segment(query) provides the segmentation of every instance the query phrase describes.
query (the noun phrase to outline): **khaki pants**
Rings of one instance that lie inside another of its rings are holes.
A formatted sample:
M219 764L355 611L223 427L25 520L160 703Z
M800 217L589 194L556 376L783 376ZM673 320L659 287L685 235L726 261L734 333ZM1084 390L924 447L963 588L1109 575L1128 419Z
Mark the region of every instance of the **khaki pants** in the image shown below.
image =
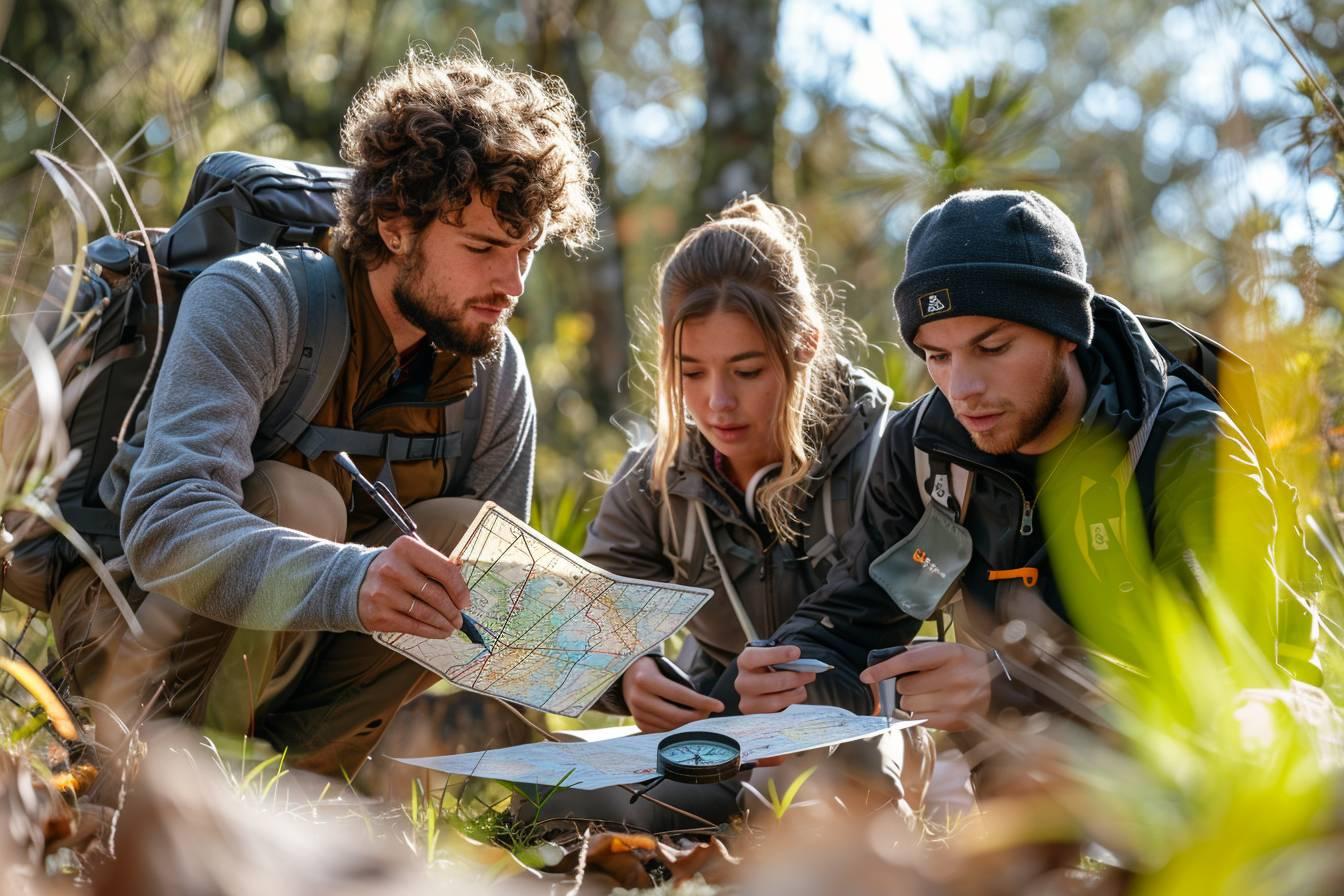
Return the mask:
M396 710L435 681L437 676L364 634L352 632L261 632L241 629L195 614L171 600L130 587L128 593L146 634L141 642L132 638L109 596L88 567L79 567L64 577L54 599L51 613L58 650L73 690L105 702L127 721L139 714L139 705L156 695L154 714L214 726L231 733L252 733L287 751L286 765L335 776L354 774L376 746ZM390 521L346 537L346 507L336 490L312 472L266 460L243 483L245 509L270 522L334 541L349 541L374 546L390 544L400 533ZM423 539L446 553L454 547L478 511L479 501L438 497L408 507Z

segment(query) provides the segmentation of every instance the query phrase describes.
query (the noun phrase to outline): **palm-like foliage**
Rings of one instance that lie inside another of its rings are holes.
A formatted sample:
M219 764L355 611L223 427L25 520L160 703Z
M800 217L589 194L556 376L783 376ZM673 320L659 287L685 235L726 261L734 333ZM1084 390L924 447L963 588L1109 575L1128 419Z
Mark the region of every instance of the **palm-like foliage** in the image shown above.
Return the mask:
M955 192L972 187L1018 187L1050 193L1060 181L1058 156L1048 147L1047 134L1051 119L1048 99L1027 81L1000 70L984 81L968 78L952 93L933 93L893 66L903 99L890 109L871 110L855 116L855 139L860 147L861 171L849 180L852 193L875 195L885 211L905 202L926 209Z

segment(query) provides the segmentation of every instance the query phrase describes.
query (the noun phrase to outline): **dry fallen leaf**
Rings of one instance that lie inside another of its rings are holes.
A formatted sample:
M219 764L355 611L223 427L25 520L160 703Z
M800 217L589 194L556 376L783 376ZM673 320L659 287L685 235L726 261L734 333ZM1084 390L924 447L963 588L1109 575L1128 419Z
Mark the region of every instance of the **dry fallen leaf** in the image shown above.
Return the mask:
M698 875L708 883L724 883L732 876L734 867L740 864L741 860L731 855L721 841L713 837L707 842L685 841L685 845L680 847L660 842L658 849L660 858L670 871L673 883L677 885Z
M586 861L587 868L601 871L614 879L620 887L632 889L643 889L654 886L654 880L645 867L645 863L657 857L658 842L649 835L602 832L590 837Z

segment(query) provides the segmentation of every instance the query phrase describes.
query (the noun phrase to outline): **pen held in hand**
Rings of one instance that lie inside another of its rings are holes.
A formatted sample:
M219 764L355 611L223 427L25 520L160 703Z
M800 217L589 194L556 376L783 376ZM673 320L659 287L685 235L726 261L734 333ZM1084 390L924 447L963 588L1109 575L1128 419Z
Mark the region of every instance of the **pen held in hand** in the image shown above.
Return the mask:
M423 543L423 539L418 535L416 523L387 486L382 483L373 483L361 473L346 452L339 452L334 456L337 464L351 476L353 480L397 527L405 535ZM461 612L462 623L460 631L472 642L483 647L485 642L475 621L465 612Z
M818 674L832 670L834 666L821 660L803 657L795 660L774 663L769 666L770 671L784 671L807 672ZM779 642L772 638L748 640L746 647L769 648L779 646Z
M805 657L795 660L772 664L771 668L776 671L787 671L820 673L830 671L835 667L821 660Z

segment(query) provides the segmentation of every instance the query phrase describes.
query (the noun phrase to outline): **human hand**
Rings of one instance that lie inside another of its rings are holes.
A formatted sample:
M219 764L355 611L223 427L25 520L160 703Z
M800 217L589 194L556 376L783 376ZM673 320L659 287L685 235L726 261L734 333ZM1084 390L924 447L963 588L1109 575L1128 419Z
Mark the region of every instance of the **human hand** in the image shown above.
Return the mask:
M624 700L640 730L645 733L667 731L707 717L712 713L722 712L724 708L722 703L670 679L660 671L653 657L644 656L636 660L622 676L621 684Z
M463 610L470 606L470 593L461 574L460 565L417 538L403 535L378 554L368 568L358 594L358 611L360 620L366 630L405 633L427 638L446 638L461 628Z
M792 644L772 647L746 647L737 658L738 672L734 685L741 698L739 705L743 714L776 712L806 700L806 686L815 680L817 673L807 672L775 671L770 665L800 659L801 650Z
M901 709L915 717L925 719L928 727L950 731L960 731L969 727L973 718L987 716L990 708L991 684L997 666L986 652L965 645L947 642L930 642L912 645L905 652L868 668L861 673L859 680L869 685L894 676L903 676L896 684Z

